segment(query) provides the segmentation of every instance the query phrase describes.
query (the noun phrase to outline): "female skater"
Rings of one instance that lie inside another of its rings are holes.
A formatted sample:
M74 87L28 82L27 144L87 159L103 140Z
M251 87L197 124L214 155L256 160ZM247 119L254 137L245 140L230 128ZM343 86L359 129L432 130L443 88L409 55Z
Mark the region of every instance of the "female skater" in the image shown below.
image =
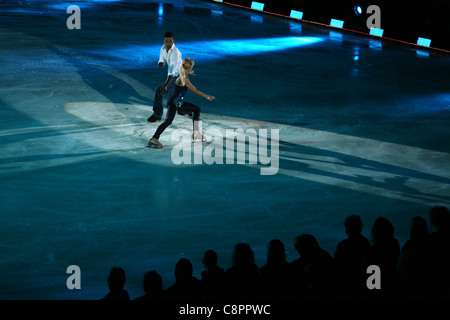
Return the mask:
M158 140L163 131L171 124L178 109L180 114L186 114L193 113L193 133L192 137L193 141L206 141L205 137L199 131L198 124L200 113L200 109L199 107L188 102L184 102L183 98L188 89L196 94L205 98L211 101L215 99L215 97L197 90L193 84L189 81L188 76L189 74L193 73L192 69L194 65L194 61L189 58L185 58L180 69L180 77L172 79L173 82L170 87L170 96L168 102L168 109L165 120L157 129L153 136L150 140L148 144L149 147L157 148L161 148L164 146Z

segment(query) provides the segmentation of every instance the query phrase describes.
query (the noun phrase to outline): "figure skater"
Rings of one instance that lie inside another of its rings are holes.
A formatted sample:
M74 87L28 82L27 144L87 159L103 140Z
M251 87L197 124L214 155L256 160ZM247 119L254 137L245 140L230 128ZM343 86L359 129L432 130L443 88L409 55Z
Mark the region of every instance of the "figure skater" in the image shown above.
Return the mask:
M155 122L161 120L163 113L163 102L164 96L167 92L170 81L175 77L179 76L179 72L182 62L182 54L176 46L174 42L174 34L171 32L166 32L164 35L164 44L160 50L160 57L158 63L158 68L163 68L166 62L168 66L168 72L166 80L163 84L159 85L155 90L154 103L153 110L154 114L147 119L148 122Z
M188 89L200 96L205 98L210 101L215 100L214 96L206 94L196 89L196 87L189 81L188 76L189 74L193 74L194 61L189 58L185 58L182 63L179 77L172 79L171 83L169 86L170 93L168 103L168 109L165 120L164 122L160 124L153 136L149 141L148 147L157 148L162 148L163 146L158 140L163 131L170 125L171 125L178 109L180 114L186 114L193 113L193 133L192 138L193 142L202 141L207 141L204 135L200 133L198 126L199 116L201 111L199 107L191 103L183 101L184 96L187 92Z

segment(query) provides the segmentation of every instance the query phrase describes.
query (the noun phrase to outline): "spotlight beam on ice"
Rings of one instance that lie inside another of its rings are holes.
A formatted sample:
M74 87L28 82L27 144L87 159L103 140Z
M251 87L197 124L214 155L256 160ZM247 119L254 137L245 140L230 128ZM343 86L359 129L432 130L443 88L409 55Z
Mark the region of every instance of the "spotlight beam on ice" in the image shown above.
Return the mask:
M229 56L244 56L297 48L303 46L315 44L323 40L323 38L317 37L281 37L277 38L238 39L230 40L211 40L205 41L179 42L175 41L175 45L179 48L184 57L189 57L197 61L204 61L220 59ZM99 54L127 60L135 60L142 61L142 59L153 61L159 59L159 52L163 42L159 44L146 45L136 45L123 47L103 48L96 50L86 50L86 52Z
M178 46L185 55L190 54L198 56L213 56L210 58L226 56L242 56L284 50L312 44L317 43L323 39L316 37L284 37L282 38L250 39L228 40L217 40L200 43L190 43L184 44L182 43Z
M205 113L202 129L205 133L212 129L223 130L229 128L246 130L250 128L279 128L281 140L280 163L278 174L318 184L429 206L438 204L448 206L450 199L448 188L450 184L449 170L441 164L450 162L450 153L431 150L349 135L270 122ZM150 152L145 146L155 129L145 123L144 111L148 111L148 105L135 105L124 112L130 104L123 105L115 103L88 101L78 101L65 104L64 108L67 113L84 121L71 124L60 124L31 128L14 128L0 131L0 139L22 135L34 137L29 139L21 139L9 144L3 144L4 151L0 156L0 176L8 175L67 165L111 157L119 158L123 157L150 164L153 166L176 167L171 158L171 149L180 142L171 140L172 133L177 130L191 130L191 123L177 116L172 124L161 138L165 148L156 152ZM244 165L259 169L260 166ZM197 166L185 164L186 168Z

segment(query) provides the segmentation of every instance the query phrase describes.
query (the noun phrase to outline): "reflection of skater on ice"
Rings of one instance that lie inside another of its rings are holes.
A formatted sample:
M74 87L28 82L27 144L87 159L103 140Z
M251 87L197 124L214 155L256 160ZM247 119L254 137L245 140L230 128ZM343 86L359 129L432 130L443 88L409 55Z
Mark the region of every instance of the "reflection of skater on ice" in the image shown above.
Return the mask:
M187 92L188 89L198 95L211 101L215 99L215 97L204 93L196 89L194 85L189 80L188 75L193 73L194 61L189 58L185 58L182 63L179 77L174 77L170 82L168 88L169 92L168 109L165 120L157 129L153 136L148 143L148 147L161 148L164 146L158 140L163 131L170 125L171 125L177 111L181 114L187 114L192 113L193 131L192 139L194 142L199 141L206 141L205 136L199 131L198 124L201 109L199 107L191 103L183 101L184 96Z

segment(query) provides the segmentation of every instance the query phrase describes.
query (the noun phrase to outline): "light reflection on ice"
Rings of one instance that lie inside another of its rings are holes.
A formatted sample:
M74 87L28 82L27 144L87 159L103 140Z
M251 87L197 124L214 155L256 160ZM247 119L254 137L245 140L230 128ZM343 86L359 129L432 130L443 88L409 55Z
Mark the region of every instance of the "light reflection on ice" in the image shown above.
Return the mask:
M229 40L198 41L194 42L174 42L182 53L183 57L190 57L197 61L204 61L220 59L227 56L243 56L276 51L296 48L317 43L323 40L321 37L284 37L280 38L245 39ZM159 51L162 45L162 41L161 44L152 44L147 46L141 45L132 45L124 47L105 48L97 52L90 50L91 52L128 60L132 57L136 58L145 57L150 60L154 60L159 58Z

